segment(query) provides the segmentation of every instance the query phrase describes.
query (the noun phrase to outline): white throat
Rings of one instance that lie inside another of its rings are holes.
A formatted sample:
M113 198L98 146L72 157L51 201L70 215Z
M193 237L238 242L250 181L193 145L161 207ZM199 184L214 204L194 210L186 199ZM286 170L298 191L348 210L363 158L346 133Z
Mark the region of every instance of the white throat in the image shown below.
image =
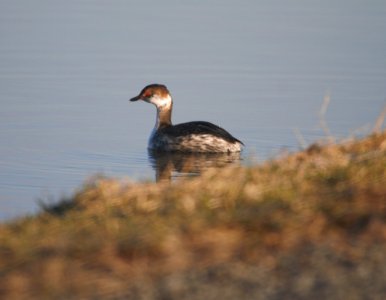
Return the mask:
M172 103L172 99L170 95L168 95L165 97L161 97L157 95L153 95L149 100L149 102L153 104L157 107L157 111L171 108Z

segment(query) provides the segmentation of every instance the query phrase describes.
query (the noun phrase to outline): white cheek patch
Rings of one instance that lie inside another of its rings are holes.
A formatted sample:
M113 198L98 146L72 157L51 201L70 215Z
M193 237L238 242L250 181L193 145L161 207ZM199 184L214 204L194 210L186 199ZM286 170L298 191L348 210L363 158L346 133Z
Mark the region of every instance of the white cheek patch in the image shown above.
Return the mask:
M150 103L154 104L157 108L163 108L169 106L170 106L171 102L172 101L170 96L164 97L154 96L150 99Z

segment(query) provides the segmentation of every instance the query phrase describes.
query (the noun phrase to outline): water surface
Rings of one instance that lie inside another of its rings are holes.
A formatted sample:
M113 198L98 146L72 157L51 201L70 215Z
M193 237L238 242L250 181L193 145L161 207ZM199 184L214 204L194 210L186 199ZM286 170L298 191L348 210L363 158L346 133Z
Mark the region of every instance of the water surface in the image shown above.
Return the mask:
M177 165L175 158L156 159L147 155L146 142L154 123L155 109L146 103L131 103L127 101L148 83L166 83L174 97L174 122L206 120L223 126L248 146L240 159L247 162L252 155L263 161L282 149L297 150L299 142L292 130L297 128L309 144L324 135L318 124L318 112L325 94L330 93L332 99L325 118L333 135L343 137L364 126L371 127L384 103L386 96L386 5L384 1L246 1L242 3L231 1L213 1L191 4L178 1L28 1L0 1L0 219L36 211L36 200L69 195L89 177L97 173L118 177L127 176L136 180L153 179L161 174L152 168L158 165ZM171 172L176 176L186 173L177 167ZM195 165L205 165L206 159L199 158ZM194 167L187 174L195 174Z

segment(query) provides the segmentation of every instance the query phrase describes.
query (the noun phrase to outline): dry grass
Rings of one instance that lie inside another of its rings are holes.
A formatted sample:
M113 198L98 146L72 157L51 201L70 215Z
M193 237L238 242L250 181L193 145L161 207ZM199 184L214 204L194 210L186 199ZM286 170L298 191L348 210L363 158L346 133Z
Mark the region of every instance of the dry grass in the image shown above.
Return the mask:
M37 216L16 220L0 226L0 298L11 299L276 299L384 299L386 295L386 192L386 132L340 145L313 145L305 151L252 167L233 167L207 172L201 177L172 184L135 183L101 178L83 188L72 198L50 207Z

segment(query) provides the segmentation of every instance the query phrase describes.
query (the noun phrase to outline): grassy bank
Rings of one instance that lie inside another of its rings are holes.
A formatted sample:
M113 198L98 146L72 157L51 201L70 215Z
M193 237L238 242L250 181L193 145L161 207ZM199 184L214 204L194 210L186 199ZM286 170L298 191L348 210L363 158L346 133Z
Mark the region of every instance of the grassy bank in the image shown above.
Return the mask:
M205 173L201 177L172 184L132 183L109 179L100 179L80 190L73 198L64 200L58 205L49 207L41 214L0 225L0 298L5 299L211 299L385 299L386 292L386 132L338 145L320 146L314 145L305 151L252 167L233 167Z

